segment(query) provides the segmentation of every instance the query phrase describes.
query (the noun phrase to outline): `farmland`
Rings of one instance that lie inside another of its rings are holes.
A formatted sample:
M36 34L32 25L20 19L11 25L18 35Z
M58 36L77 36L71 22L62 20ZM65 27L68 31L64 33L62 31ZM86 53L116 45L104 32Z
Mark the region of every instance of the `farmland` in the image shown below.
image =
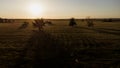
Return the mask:
M45 25L43 31L39 32L38 33L38 29L33 27L32 22L34 20L16 20L16 22L14 23L0 23L0 68L36 68L44 66L45 67L49 66L53 67L58 68L58 67L63 68L63 67L68 68L70 67L75 68L79 67L86 68L104 68L102 67L109 68L115 68L120 67L120 52L119 54L120 48L120 42L119 44L120 38L120 22L110 22L94 21L95 26L93 27L87 27L87 23L85 21L77 20L76 19L77 25L72 27L68 26L69 22L69 20L51 20L53 24L54 25ZM30 22L29 23L29 24L26 28L20 29L19 28L24 21Z

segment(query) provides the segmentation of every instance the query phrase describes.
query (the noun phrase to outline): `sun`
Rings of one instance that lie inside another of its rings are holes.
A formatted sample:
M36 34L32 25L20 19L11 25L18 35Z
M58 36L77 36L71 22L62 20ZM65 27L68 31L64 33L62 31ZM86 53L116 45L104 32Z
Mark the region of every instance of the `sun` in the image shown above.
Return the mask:
M29 11L31 15L36 17L41 15L43 10L42 8L43 7L38 4L32 4L30 5L29 6Z

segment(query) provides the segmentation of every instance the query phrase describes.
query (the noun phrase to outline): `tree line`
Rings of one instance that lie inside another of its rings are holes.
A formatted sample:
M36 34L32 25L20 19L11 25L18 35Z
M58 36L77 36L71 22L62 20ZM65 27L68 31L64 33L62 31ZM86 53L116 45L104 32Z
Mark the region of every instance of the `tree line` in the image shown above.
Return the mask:
M8 19L0 18L0 23L13 23L15 21L12 19Z

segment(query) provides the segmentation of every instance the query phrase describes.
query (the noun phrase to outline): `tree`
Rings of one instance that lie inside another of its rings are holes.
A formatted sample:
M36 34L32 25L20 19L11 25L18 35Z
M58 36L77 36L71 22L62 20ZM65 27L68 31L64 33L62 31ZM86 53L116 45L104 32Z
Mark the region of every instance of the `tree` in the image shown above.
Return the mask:
M40 19L33 20L36 22L33 22L33 26L38 28L40 32L42 29L43 31L43 26L45 25L44 20L42 18Z
M90 16L86 18L87 26L90 27L94 27L94 23L93 22L91 18L90 20Z
M74 18L71 18L69 24L69 26L72 26L77 25Z

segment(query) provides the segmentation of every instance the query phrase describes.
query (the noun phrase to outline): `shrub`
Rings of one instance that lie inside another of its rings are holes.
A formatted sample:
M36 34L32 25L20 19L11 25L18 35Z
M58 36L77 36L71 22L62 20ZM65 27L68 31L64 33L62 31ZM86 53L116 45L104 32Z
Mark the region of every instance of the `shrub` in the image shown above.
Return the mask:
M69 26L73 26L77 25L74 18L71 18L69 24Z
M89 27L93 27L94 25L93 21L91 21L93 20L89 18L91 17L87 17L86 20L88 28Z

